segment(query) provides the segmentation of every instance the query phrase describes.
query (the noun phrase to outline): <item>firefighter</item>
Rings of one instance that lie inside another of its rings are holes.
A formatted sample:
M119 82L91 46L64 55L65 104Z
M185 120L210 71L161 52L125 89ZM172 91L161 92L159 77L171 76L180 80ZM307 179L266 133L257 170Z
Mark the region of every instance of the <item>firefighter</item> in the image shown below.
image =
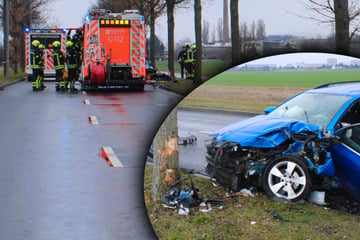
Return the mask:
M43 89L47 87L44 84L44 78L45 62L45 58L44 54L45 46L44 44L40 44L39 47L39 48L41 52L42 60L42 64L40 74L40 84Z
M71 41L73 42L73 48L76 52L78 58L77 60L78 68L76 72L75 80L77 80L80 73L80 70L82 62L82 54L83 50L82 46L83 36L81 30L76 30L75 34L73 36Z
M56 91L58 91L61 89L66 89L66 85L65 81L63 77L63 73L65 70L65 57L63 53L62 53L60 49L61 45L60 41L54 41L52 45L53 49L53 51L52 55L56 73L56 77L55 86Z
M186 49L184 61L186 72L187 70L187 79L193 79L194 75L193 74L193 55L192 50L190 44L186 44Z
M76 50L74 48L74 43L71 41L67 41L66 44L66 61L68 69L68 80L70 84L70 91L77 91L79 90L75 88L75 84L78 68L78 54Z
M41 69L43 64L43 60L41 50L39 49L40 41L36 40L33 40L31 49L30 54L31 57L30 60L32 71L32 86L33 90L41 90L44 88L41 88Z
M181 74L181 78L184 78L185 63L184 62L186 51L186 46L183 46L181 51L180 51L178 56L177 61L180 65Z

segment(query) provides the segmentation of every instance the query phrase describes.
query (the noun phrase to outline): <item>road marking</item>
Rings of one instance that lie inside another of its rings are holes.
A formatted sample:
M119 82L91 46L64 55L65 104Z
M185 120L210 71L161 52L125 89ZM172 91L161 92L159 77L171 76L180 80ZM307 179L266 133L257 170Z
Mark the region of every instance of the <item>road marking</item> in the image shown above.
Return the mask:
M211 134L213 132L205 131L199 131L200 133Z
M98 125L99 123L96 117L97 116L91 116L90 115L89 120L92 125Z
M102 157L108 160L108 161L112 167L124 167L124 166L119 159L118 159L116 155L111 147L102 147Z
M86 99L84 101L85 106L86 105L91 105L90 100Z

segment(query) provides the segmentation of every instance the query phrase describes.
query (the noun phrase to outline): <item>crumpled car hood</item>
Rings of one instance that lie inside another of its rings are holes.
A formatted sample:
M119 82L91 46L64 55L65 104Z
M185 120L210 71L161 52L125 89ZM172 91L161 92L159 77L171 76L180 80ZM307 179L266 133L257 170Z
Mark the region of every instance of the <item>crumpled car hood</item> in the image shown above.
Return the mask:
M261 115L242 121L237 122L215 131L210 135L215 137L217 142L226 141L230 141L239 143L243 147L268 148L274 148L282 143L295 133L314 132L318 131L320 127L303 122L297 120L274 116L266 115Z

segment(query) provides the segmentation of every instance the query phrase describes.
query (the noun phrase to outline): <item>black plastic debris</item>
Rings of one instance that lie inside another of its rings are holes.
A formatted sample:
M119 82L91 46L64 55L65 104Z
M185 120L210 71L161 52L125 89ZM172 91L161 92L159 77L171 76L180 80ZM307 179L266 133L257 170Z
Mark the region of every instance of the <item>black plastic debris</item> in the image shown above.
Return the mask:
M275 211L271 211L271 213L270 213L273 217L282 221L287 221L289 220L283 217L278 213Z
M190 175L188 177L183 178L176 181L171 185L171 189L162 197L162 201L164 202L163 207L168 208L179 208L179 215L190 215L190 207L199 207L199 212L208 212L215 208L221 209L225 203L221 200L217 200L204 198L202 199L197 195L199 190L195 188L192 179ZM187 180L189 180L191 184L191 188L181 188L182 183Z

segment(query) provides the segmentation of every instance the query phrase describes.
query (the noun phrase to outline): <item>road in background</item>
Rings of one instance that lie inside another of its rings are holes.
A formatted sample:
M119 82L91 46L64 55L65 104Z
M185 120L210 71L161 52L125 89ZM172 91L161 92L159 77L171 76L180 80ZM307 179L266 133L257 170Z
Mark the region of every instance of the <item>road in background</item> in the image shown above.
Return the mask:
M239 113L235 112L217 111L195 110L178 109L178 117L179 137L184 137L193 135L197 137L197 142L193 144L179 145L180 165L181 168L192 169L203 174L206 166L206 160L205 158L206 154L205 141L211 138L209 134L214 131L229 124L251 117L254 114Z
M0 175L0 239L9 239L59 240L68 239L150 239L155 238L147 217L143 200L143 168L148 146L157 129L158 125L182 97L176 94L147 86L144 93L125 92L115 93L81 93L55 92L53 83L46 83L49 87L44 91L32 92L30 82L25 81L8 87L0 93L0 125L1 139L0 150L1 154ZM101 156L101 147L112 147L124 167L120 168L112 168ZM89 116L95 116L99 124L95 125L89 122Z

